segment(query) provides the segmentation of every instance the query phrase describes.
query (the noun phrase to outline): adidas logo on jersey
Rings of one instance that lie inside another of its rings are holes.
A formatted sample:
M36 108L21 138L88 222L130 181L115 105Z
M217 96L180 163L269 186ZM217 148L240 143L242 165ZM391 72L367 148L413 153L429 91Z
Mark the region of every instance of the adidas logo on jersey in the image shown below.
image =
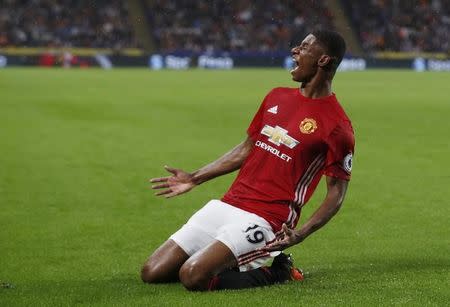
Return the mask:
M267 110L269 112L273 114L277 114L278 106L278 105L275 106Z

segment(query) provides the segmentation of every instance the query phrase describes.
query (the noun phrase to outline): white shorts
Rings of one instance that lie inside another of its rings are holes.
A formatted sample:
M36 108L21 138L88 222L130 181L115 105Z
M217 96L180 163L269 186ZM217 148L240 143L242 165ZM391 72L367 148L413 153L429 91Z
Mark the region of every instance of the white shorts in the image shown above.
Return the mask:
M201 209L192 216L185 225L170 237L178 245L190 256L197 252L216 240L225 244L232 252L237 259L240 271L244 271L257 268L263 265L271 258L279 254L281 252L264 252L255 250L275 240L275 235L269 223L264 219L254 214L240 209L218 200L211 200Z

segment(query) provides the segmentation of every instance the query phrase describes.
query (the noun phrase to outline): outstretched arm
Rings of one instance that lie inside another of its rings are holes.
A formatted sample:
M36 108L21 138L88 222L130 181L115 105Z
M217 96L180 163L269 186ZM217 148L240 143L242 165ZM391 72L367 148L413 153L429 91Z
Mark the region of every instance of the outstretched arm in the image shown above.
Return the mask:
M151 179L150 182L158 184L152 186L152 189L163 189L155 195L164 195L168 198L188 192L197 185L217 177L234 171L240 168L244 160L246 159L250 152L254 143L250 137L248 138L218 159L194 172L190 173L177 169L165 166L165 169L173 175L171 176Z
M348 181L332 177L326 177L327 185L327 193L325 198L321 205L306 222L301 227L299 230L293 229L289 229L284 223L283 225L284 237L265 247L264 250L275 251L283 250L301 242L311 234L319 229L323 226L335 215L342 205L348 186Z

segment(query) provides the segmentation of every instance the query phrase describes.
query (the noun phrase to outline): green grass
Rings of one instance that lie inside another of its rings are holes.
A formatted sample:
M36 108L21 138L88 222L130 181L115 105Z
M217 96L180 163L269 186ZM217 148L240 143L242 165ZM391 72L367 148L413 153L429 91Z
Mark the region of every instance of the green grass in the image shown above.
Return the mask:
M337 74L334 89L353 122L356 134L356 152L353 176L344 206L330 223L303 243L290 249L299 265L307 272L305 282L260 289L214 293L189 293L180 284L147 286L140 282L138 271L147 256L209 199L221 197L235 176L229 175L201 186L188 194L169 200L156 198L148 188L147 178L164 174L162 166L166 164L191 171L214 159L245 138L245 129L266 92L275 86L296 86L283 70L185 71L181 72L137 70L72 70L0 69L0 282L12 284L12 288L0 288L0 306L46 306L77 305L215 306L380 305L447 305L450 301L450 170L448 163L450 152L450 102L448 92L450 73L416 73L404 71L374 71ZM303 222L318 205L324 193L322 184L303 213Z

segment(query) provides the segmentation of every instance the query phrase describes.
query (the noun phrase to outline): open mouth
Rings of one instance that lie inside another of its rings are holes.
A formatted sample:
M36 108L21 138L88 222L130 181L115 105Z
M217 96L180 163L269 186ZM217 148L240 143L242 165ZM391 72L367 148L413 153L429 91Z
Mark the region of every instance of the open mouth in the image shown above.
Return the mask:
M299 62L297 61L293 58L293 69L289 72L293 73L298 70L300 69Z

